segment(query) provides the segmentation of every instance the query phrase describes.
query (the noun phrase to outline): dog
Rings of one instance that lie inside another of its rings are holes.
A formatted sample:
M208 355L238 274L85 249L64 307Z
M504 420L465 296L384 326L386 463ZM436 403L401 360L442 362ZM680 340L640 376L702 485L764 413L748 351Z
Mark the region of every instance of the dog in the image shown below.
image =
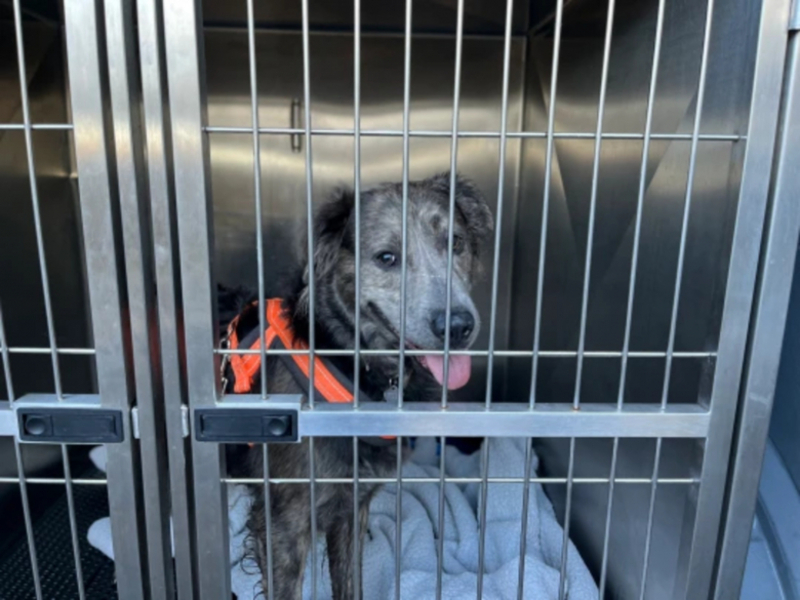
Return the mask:
M360 200L360 348L398 350L401 326L401 264L406 261L406 314L405 337L408 348L441 351L445 343L449 216L451 174L445 173L408 184L407 251L402 253L403 192L401 183L387 183L362 192ZM319 349L353 349L355 332L355 199L352 190L338 189L321 207L314 218L314 345ZM309 484L270 484L270 507L266 506L263 486L252 486L254 500L248 521L250 552L261 570L263 593L267 597L267 513L269 509L273 594L277 600L300 600L304 571L312 540ZM481 273L480 250L494 227L492 214L476 185L458 175L455 184L450 330L450 349L467 349L475 342L481 321L469 291ZM315 487L316 528L325 536L333 596L337 600L354 600L354 555L356 551L353 484L318 483ZM471 367L469 356L451 356L446 381L443 356L405 357L404 401L439 401L443 385L452 390L467 384ZM398 356L363 355L358 366L361 397L379 401L389 398L399 382ZM353 437L315 438L313 445L316 478L353 478ZM289 317L295 339L308 341L310 325L310 271L307 259L297 271L283 298L284 314ZM309 478L310 441L293 444L272 444L269 448L269 478ZM359 438L359 478L385 478L396 476L398 444L373 444ZM297 394L303 391L283 361L273 355L267 359L268 393ZM264 476L261 446L228 452L229 470L238 470L251 478ZM364 482L358 488L358 549L363 548L370 502L381 486ZM250 299L240 290L221 300L222 325ZM355 367L353 357L330 357L330 363L352 380Z

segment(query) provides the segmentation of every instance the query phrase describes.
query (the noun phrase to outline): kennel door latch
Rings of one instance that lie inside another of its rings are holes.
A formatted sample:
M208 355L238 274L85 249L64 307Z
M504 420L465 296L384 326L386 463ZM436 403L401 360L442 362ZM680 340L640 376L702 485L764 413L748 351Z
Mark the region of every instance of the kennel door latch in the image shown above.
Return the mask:
M124 439L123 414L121 410L100 407L99 396L92 395L68 397L60 401L53 395L28 395L13 404L16 416L19 440L25 442L87 444L121 443Z
M199 441L221 443L290 443L299 441L299 426L298 422L301 396L280 396L280 400L261 400L257 402L234 402L227 401L215 407L198 407L194 409L192 421L195 439Z

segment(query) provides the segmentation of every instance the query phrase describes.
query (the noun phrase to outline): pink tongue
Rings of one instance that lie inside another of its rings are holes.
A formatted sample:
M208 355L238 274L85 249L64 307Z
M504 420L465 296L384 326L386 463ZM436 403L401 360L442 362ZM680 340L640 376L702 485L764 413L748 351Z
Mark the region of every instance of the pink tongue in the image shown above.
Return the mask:
M448 389L457 389L463 387L468 381L471 374L471 357L463 355L451 355L449 358L449 364L447 386ZM431 372L440 385L444 385L444 357L440 355L426 355L421 357L421 361L426 368Z

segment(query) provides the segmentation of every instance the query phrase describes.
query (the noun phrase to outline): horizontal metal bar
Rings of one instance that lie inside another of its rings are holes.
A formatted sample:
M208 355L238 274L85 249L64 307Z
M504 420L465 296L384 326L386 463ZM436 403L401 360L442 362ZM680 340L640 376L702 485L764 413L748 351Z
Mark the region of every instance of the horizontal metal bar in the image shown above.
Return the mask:
M498 478L489 477L485 479L478 477L445 477L443 482L458 484L478 483L507 484L535 483L542 484L567 484L568 478L541 477L519 478L510 477ZM222 478L222 482L231 484L254 485L263 485L266 481L262 478ZM660 478L657 483L672 485L693 485L699 483L699 478ZM438 477L412 477L399 479L402 483L417 484L438 484L443 480ZM269 484L306 484L310 483L310 478L269 478ZM572 477L572 482L578 484L608 484L611 479L602 477L590 478ZM384 478L358 477L359 483L370 484L386 484L397 483L398 478ZM613 483L647 485L653 484L650 478L615 478ZM353 484L353 478L315 478L315 483L340 484Z
M243 134L253 134L253 127L223 126L207 126L203 129L208 133ZM297 135L305 132L304 128L270 127L258 127L258 133L276 135ZM403 137L403 131L391 129L361 129L360 135L366 137ZM412 130L407 133L413 137L453 138L452 130ZM311 130L311 135L336 136L355 136L355 129L316 128ZM746 140L745 136L734 134L702 134L698 137L702 141L723 141L734 142ZM458 138L500 138L502 134L498 131L466 131L458 130ZM554 132L553 137L557 139L578 139L593 140L597 137L595 132ZM667 133L654 133L650 136L652 140L691 141L693 134ZM640 140L644 138L644 133L626 133L602 132L602 139L633 140ZM542 131L520 132L509 131L505 135L509 138L523 138L546 139L547 133Z
M452 436L475 437L584 437L589 438L646 437L703 438L708 433L709 414L697 405L678 404L669 406L662 413L658 404L625 404L625 411L618 411L615 403L587 405L576 411L571 404L537 404L536 410L529 410L524 404L494 403L488 412L483 404L465 403L449 404L447 410L433 403L417 403L399 410L394 406L383 403L363 403L358 411L350 405L318 403L313 410L302 410L299 416L299 432L301 437L332 436Z
M528 358L533 356L534 352L526 350L493 350L491 355L501 357L515 357ZM360 349L359 356L399 356L401 350L387 349ZM672 354L673 358L716 358L716 352L697 351L699 352L676 352ZM586 358L617 358L623 355L621 351L586 351L581 354ZM315 356L354 356L354 350L338 349L316 349ZM265 353L269 355L310 355L310 350L275 348L277 349L267 349ZM536 354L541 357L558 358L576 357L579 352L570 350L562 351L540 351ZM628 352L627 356L633 358L664 358L667 353L662 351L639 351L637 352ZM215 353L223 355L238 355L261 354L261 350L239 349L216 349ZM431 355L440 356L444 355L444 350L429 350L407 349L403 351L405 356L424 356ZM459 355L477 357L488 356L488 350L474 350L450 350L449 355Z
M353 37L353 27L339 29L310 27L308 31L310 36L321 35L328 36L341 36L349 38ZM266 24L254 24L254 31L258 33L281 34L295 35L300 32L300 28L271 26ZM413 31L411 35L416 39L451 39L455 38L455 32L433 31L423 31ZM402 31L364 30L359 34L364 38L403 38L407 34ZM203 30L209 32L232 33L244 34L247 30L246 26L239 27L228 25L204 25ZM504 40L504 34L476 33L464 33L462 37L466 40L475 40L500 41ZM527 39L525 34L513 34L512 38L521 41Z
M68 123L60 124L44 123L38 124L32 123L30 127L33 130L69 131L73 130L73 125ZM25 124L3 123L0 126L0 131L25 131Z
M38 347L10 347L7 349L10 354L50 354L51 352L50 348ZM55 350L57 354L64 355L75 355L92 356L96 354L95 348L56 348Z
M25 477L25 483L30 484L63 485L66 483L66 479L62 478L33 478ZM107 479L79 479L73 478L70 480L72 484L83 485L107 485ZM21 479L14 477L0 477L0 484L18 484Z

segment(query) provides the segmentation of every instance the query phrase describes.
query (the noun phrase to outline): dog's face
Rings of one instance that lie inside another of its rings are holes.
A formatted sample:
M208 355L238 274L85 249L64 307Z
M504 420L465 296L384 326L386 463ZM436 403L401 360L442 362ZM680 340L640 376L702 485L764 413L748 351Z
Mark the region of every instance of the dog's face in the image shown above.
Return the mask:
M406 252L403 253L402 228L403 214L402 184L386 184L362 193L360 208L360 273L361 335L366 347L376 349L397 349L401 330L401 299L403 262L406 270L405 335L407 345L412 348L438 350L444 347L446 336L450 174L446 173L425 180L409 184L408 199ZM468 348L475 341L481 320L469 292L479 271L479 248L493 228L492 215L478 190L466 180L456 179L451 295L450 349ZM316 222L315 272L319 296L324 304L335 307L352 322L355 303L355 208L352 193L344 191L339 193L321 209ZM461 387L469 376L468 357L451 357L448 387ZM442 384L441 357L427 356L420 360Z

